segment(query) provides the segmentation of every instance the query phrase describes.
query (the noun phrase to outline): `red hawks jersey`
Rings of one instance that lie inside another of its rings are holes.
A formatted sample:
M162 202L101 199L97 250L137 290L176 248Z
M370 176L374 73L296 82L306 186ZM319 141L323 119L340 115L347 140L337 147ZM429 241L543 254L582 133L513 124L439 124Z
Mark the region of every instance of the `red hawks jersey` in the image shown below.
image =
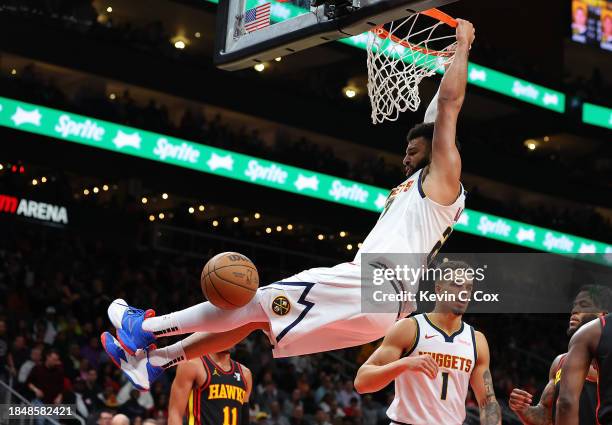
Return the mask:
M454 425L462 425L466 415L465 405L471 374L476 365L477 355L474 328L463 321L460 329L452 335L448 335L432 323L425 313L413 317L417 324L417 334L415 344L404 356L431 355L439 366L439 373L435 379L430 379L425 373L408 371L395 378L395 398L386 413L389 418L394 424L429 425L435 424Z
M364 241L355 258L353 263L361 264L361 254L368 253L429 254L428 261L434 256L451 232L454 225L459 219L465 205L465 192L462 185L456 201L448 206L441 205L428 198L422 190L422 177L423 169L416 172L396 188L392 189L385 202L384 209L377 222Z

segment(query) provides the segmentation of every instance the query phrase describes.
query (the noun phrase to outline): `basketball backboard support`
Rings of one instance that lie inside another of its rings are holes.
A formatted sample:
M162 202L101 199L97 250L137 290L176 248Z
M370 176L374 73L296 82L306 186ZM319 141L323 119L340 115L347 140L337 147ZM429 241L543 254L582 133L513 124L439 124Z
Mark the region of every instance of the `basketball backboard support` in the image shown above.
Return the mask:
M265 0L220 0L217 12L217 23L214 61L219 68L232 71L246 68L256 64L335 40L360 34L369 30L376 26L422 11L446 5L458 0L338 0L326 1L318 7L309 7L310 0L291 0L287 1Z

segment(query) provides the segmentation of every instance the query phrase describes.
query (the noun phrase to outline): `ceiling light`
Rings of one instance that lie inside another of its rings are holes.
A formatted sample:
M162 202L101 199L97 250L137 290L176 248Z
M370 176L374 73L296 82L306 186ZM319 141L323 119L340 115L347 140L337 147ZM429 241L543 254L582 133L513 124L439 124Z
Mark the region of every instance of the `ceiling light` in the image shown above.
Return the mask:
M525 147L530 150L532 151L536 149L538 145L538 142L534 139L529 139L524 142Z
M348 98L354 98L357 94L357 90L353 87L345 87L343 91L345 96Z
M264 71L265 67L266 66L262 63L257 63L259 64L254 65L254 69L258 72L260 72Z
M106 13L111 13L113 12L113 8L110 6L108 6L106 10L108 12Z
M213 226L216 227L220 224L219 223L217 220L214 220L212 223Z
M149 221L151 221L151 222L155 220L155 216L154 215L150 215L149 217Z
M280 225L276 227L277 232L281 232L282 230L282 225L281 227Z
M145 197L141 197L143 198L141 200L142 204L146 204L148 201L149 200Z
M93 190L94 193L98 193L99 192L99 188L98 187L94 187Z
M197 38L200 38L201 37L201 33L199 32L195 32L194 36Z
M16 75L17 73L16 69L14 67L11 71L11 75Z
M239 217L235 216L237 217L233 217L233 221L234 223L238 223L239 221Z
M41 179L42 184L43 183L46 183L47 181L47 179L44 175Z
M165 216L164 213L159 213L158 217L160 218L158 219L164 219Z
M199 211L202 212L206 209L205 208L204 205L199 205L198 208Z
M116 94L114 93L110 93L109 95L109 99L111 100L115 100L116 98Z
M550 137L548 136L544 136L544 139L543 137L544 142L548 142L550 141Z
M317 237L318 240L322 240L324 239L324 235L323 234L319 234Z
M89 193L90 193L88 189L84 189L83 192L84 195L89 195Z
M347 244L346 247L347 250L352 250L353 248L352 244Z
M283 59L281 57L277 57L274 59L276 62L279 62Z
M273 231L272 230L270 227L267 227L265 230L266 233L269 234Z
M342 231L339 233L340 237L344 237L346 236L346 232L344 231Z
M163 193L162 196L162 197L164 200L168 199L168 195L167 193Z
M38 184L38 181L35 179L32 180L32 185L35 186Z
M181 50L185 48L186 47L186 43L182 40L178 40L174 42L174 47L177 49Z
M105 184L102 186L103 191L107 191L109 190L109 186Z
M293 225L291 224L289 224L286 226L288 230L292 230L293 229Z
M254 214L254 218L256 219L260 219L261 218L261 214L257 212Z

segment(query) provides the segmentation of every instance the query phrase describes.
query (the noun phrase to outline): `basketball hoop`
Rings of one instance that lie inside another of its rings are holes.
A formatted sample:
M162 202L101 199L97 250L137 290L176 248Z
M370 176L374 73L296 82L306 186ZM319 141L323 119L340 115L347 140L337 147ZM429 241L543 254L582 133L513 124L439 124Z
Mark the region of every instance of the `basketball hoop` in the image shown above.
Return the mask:
M407 110L416 111L420 103L418 86L422 79L436 73L439 69L453 61L456 45L454 31L451 35L449 29L457 27L457 22L450 16L436 9L431 9L423 12L411 15L407 18L376 27L370 31L367 46L368 90L372 108L372 120L374 124L381 123L385 120L395 121L399 118L399 114Z

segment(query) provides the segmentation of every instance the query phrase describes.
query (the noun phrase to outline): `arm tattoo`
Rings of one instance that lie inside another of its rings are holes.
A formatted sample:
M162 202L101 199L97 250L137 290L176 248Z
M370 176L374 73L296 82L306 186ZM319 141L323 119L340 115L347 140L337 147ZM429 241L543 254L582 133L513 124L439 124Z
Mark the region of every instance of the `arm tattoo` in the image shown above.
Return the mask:
M519 414L519 416L522 422L527 425L552 425L552 406L554 391L554 387L547 386L542 394L540 401L538 405L530 407L523 412Z
M493 387L491 372L488 369L483 372L483 378L485 389L485 399L481 401L479 406L480 410L480 421L481 425L496 425L501 423L501 410L499 404L496 399Z

